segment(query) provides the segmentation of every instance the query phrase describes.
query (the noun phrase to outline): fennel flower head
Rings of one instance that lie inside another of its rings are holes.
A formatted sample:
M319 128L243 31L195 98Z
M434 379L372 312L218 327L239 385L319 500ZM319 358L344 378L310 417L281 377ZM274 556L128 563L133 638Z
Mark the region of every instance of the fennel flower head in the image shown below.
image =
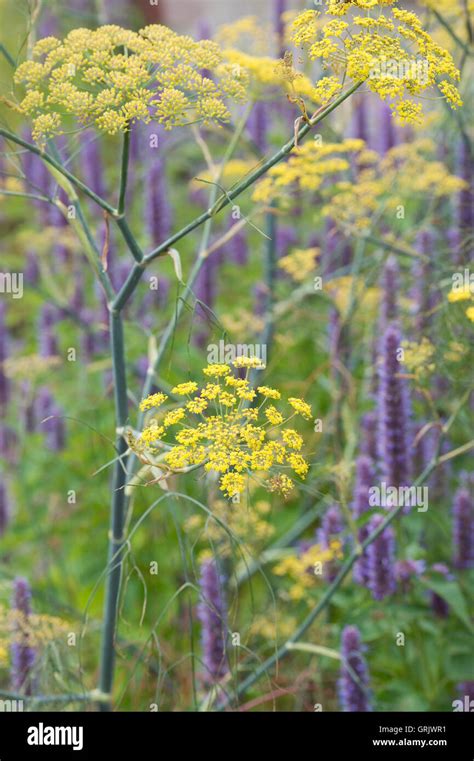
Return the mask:
M368 89L377 94L381 99L390 101L392 110L401 123L422 123L423 109L420 100L434 87L453 109L463 104L456 84L460 79L460 74L449 51L440 46L423 27L422 22L415 13L401 8L397 0L325 0L325 11L307 10L297 16L293 23L292 38L294 44L306 50L311 60L321 60L325 67L333 70L335 74L356 82L365 82ZM327 76L328 86L334 78Z
M32 59L22 63L15 72L15 84L26 86L26 92L19 109L33 120L32 134L35 140L42 143L49 137L60 134L74 126L74 120L81 126L93 126L102 132L114 135L128 130L133 122L159 122L167 129L197 121L205 124L227 120L231 117L225 100L245 101L246 97L247 72L241 66L237 69L225 60L218 44L210 40L195 41L191 37L179 35L163 25L150 25L136 32L112 24L93 30L82 28L74 29L62 40L51 36L39 40L33 48Z
M248 379L250 369L265 367L259 358L239 356L229 364L209 364L203 371L207 381L200 387L196 381L181 382L171 390L174 395L183 398L182 403L169 409L162 409L168 398L164 393L154 394L142 401L140 410L153 412L140 436L130 441L132 447L144 461L170 472L183 472L200 467L219 476L219 489L232 500L245 491L248 477L253 475L258 479L266 477L264 482L267 489L287 496L293 488L293 481L288 472L304 479L310 467L302 455L303 439L293 426L292 420L300 418L310 420L312 413L310 405L301 399L292 397L280 405L281 394L278 390L262 385L253 390ZM232 370L246 368L246 378L236 377Z

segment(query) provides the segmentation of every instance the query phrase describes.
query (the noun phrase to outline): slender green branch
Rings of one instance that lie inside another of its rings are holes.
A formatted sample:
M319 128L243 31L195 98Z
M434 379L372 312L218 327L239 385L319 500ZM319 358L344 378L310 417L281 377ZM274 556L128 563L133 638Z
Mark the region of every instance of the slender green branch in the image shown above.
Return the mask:
M274 310L276 271L276 245L277 221L274 207L273 206L267 214L266 223L266 230L267 238L265 242L264 275L264 281L266 287L264 325L260 338L260 343L266 349L267 359L270 353L274 335ZM257 379L260 371L257 369L252 369L249 375L249 381L252 388L257 384Z
M362 554L394 520L400 514L404 507L403 503L392 511L388 513L386 517L358 548L353 551L341 568L337 576L327 589L318 603L303 621L290 638L271 656L265 661L237 687L233 697L240 697L267 672L278 664L280 660L291 652L291 645L300 640L316 619L325 609L338 589L351 570L354 564ZM437 456L416 480L413 485L416 487L421 485L427 480L438 464ZM223 710L232 702L232 696L227 696L219 705L218 710Z
M362 240L364 240L372 244L403 257L420 259L427 262L431 262L429 256L416 251L403 248L389 242L377 238L369 234L367 235L360 236Z
M52 199L46 196L37 194L12 191L1 189L0 191L0 195L12 197L17 197L29 199L50 203L54 203Z
M118 457L114 467L112 501L111 508L106 590L104 607L99 684L99 692L110 696L112 690L115 660L115 644L116 628L122 571L124 540L124 527L126 507L126 497L125 493L128 444L119 432L116 438L116 449ZM126 367L122 318L119 312L110 311L110 333L114 380L115 413L117 429L122 428L126 425L128 414ZM108 711L112 708L109 700L100 703L100 710Z
M92 699L92 693L76 694L41 695L35 696L24 695L19 693L13 693L5 691L0 691L0 698L21 701L29 704L42 703L40 704L58 703L67 704L77 702L90 702ZM94 696L94 700L98 700L98 696Z
M16 63L14 59L8 51L3 44L0 44L0 52L11 66L13 67L11 68L16 68Z
M288 155L295 146L296 142L301 140L307 135L309 131L333 111L362 85L362 82L358 82L348 89L329 105L318 113L315 117L303 125L299 130L296 137L287 142L282 148L250 174L232 190L222 196L205 212L187 225L151 252L144 257L147 264L162 254L182 238L201 225L228 205L236 198L253 184L270 169Z
M84 251L108 299L111 300L115 297L115 291L108 275L104 267L100 253L97 247L91 231L83 213L78 198L70 199L75 211L75 217L69 217L66 209L61 201L56 201L56 205L74 229L83 246Z
M130 146L130 141L131 133L129 128L123 134L122 160L121 165L120 192L119 190L118 214L123 215L125 208L128 177Z
M112 304L112 308L116 311L121 311L125 306L131 296L134 292L141 278L144 268L144 267L137 263L131 269L127 278L121 289Z
M3 127L0 127L0 135L6 139L15 143L41 158L45 162L70 181L74 186L82 191L86 195L93 200L102 208L115 216L118 211L115 209L93 191L89 187L63 166L51 156L33 144L16 135Z
M452 27L437 10L431 7L432 12L438 21L446 30L456 44L463 50L465 54L470 56L474 55L474 51L465 43L459 37Z
M134 236L129 227L125 217L116 217L115 220L118 227L127 245L135 260L139 263L143 261L144 255Z

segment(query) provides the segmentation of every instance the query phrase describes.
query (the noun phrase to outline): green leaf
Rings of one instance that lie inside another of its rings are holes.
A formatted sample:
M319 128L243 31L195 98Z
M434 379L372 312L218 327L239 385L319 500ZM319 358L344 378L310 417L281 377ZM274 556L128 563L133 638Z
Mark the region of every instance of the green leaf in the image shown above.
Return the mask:
M474 633L474 627L469 615L469 610L465 599L457 583L453 581L437 580L429 580L420 579L421 583L428 588L436 593L447 602L455 615L463 622L470 632Z

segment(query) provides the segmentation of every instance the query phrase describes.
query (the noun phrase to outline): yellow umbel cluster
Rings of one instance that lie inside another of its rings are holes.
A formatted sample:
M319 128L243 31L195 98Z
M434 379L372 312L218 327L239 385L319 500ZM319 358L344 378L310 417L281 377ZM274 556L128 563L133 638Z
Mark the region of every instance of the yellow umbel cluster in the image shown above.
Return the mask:
M391 100L391 107L401 123L421 123L423 111L420 99L427 91L435 87L453 109L463 104L455 83L460 81L460 74L450 53L435 41L424 29L418 16L414 13L397 7L397 0L353 0L349 2L330 0L326 3L326 15L322 16L321 12L312 10L305 11L296 17L293 23L292 40L294 44L306 50L311 60L321 60L324 66L342 74L355 82L365 82L367 87L383 99Z
M219 488L230 499L244 492L248 476L254 474L269 474L265 484L268 491L276 491L286 496L293 489L293 480L283 471L286 469L304 479L310 469L301 452L304 440L294 428L286 427L290 420L298 416L308 420L312 415L311 406L301 398L289 397L285 411L279 409L271 402L279 402L282 394L276 389L266 386L251 387L248 377L250 368L264 368L259 358L239 356L229 364L210 364L202 371L208 380L201 388L193 380L173 387L172 394L183 397L183 404L170 410L160 410L148 421L134 447L142 453L148 451L152 456L163 451L163 445L167 450L160 461L172 472L182 472L188 469L202 466L206 472L216 472L219 476ZM156 394L143 400L140 406L143 411L164 407L167 397L163 394ZM234 369L246 368L246 378L238 377L232 372L232 365Z
M52 37L39 40L33 48L33 58L21 64L15 74L16 84L25 84L27 92L20 105L21 110L33 118L33 137L39 141L64 131L68 117L73 117L82 125L93 125L101 131L112 135L127 130L132 122L160 122L168 129L194 121L206 123L230 119L226 99L245 101L247 89L247 74L241 66L238 71L225 61L218 43L209 40L195 41L191 37L178 35L163 25L150 25L136 33L114 25L107 25L94 30L83 28L73 30L62 40Z

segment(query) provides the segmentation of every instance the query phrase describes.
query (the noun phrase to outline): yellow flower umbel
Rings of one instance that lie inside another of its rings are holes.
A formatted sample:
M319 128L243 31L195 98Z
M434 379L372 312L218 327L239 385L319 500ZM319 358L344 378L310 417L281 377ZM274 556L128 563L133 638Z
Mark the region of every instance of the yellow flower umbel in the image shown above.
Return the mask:
M466 301L474 302L474 289L471 283L467 283L461 287L453 287L451 291L448 294L448 302L452 304L461 302L465 307L465 315L470 321L474 323L474 306L465 304Z
M190 36L181 36L162 25L149 25L137 33L114 25L107 25L94 30L82 28L74 29L62 41L51 36L38 41L33 49L33 58L21 64L15 73L15 83L25 85L27 92L19 107L33 119L33 135L37 142L64 131L67 117L73 117L82 125L93 125L101 131L112 135L127 130L132 122L158 121L168 129L194 121L206 123L229 119L230 115L225 102L227 97L241 102L246 99L247 75L243 67L237 72L225 61L218 45L210 40L194 41ZM203 70L212 71L212 79L202 74Z
M305 197L315 193L324 203L321 213L334 221L347 234L363 234L371 230L375 211L380 221L383 212L385 225L389 228L395 218L396 208L415 196L439 198L457 193L467 186L464 180L451 174L443 163L433 158L437 147L428 139L421 139L395 146L383 156L367 149L364 141L357 139L347 139L339 143L322 143L310 141L294 149L287 162L273 167L255 187L253 197L255 201L267 203L277 199L281 206L291 207L295 200L295 190ZM351 171L351 166L359 167L356 176Z
M299 554L292 554L285 557L273 568L273 573L279 576L288 577L291 581L291 586L288 593L291 600L296 601L304 599L311 605L313 600L307 597L307 591L314 587L316 582L322 577L318 567L322 569L324 565L343 558L342 543L339 539L332 539L327 549L316 543Z
M383 99L392 101L391 107L401 123L420 123L423 111L420 99L427 91L435 86L453 109L463 104L455 83L460 80L460 74L450 53L436 42L424 29L420 20L415 13L397 7L397 0L326 0L326 16L322 17L319 11L307 10L297 16L293 23L292 41L296 45L306 50L311 61L320 60L323 65L355 82L365 82L367 87ZM321 18L328 19L321 27Z
M230 364L211 364L202 370L208 381L201 388L193 381L178 384L172 390L174 394L183 397L183 404L174 409L161 411L149 421L139 437L130 444L143 457L148 452L151 458L160 452L162 464L171 472L186 472L189 468L203 467L205 471L219 474L219 489L230 499L246 491L249 476L270 474L265 484L268 491L276 491L286 496L293 489L293 481L284 471L289 471L304 479L310 468L301 453L303 439L294 429L286 426L289 421L299 417L308 420L312 415L311 406L301 399L290 397L285 406L275 407L281 396L279 391L267 386L251 387L248 379L249 369L264 366L259 359L240 356ZM142 401L141 410L148 410L163 403L163 394L156 394ZM246 368L246 378L235 377L231 365L235 368Z

